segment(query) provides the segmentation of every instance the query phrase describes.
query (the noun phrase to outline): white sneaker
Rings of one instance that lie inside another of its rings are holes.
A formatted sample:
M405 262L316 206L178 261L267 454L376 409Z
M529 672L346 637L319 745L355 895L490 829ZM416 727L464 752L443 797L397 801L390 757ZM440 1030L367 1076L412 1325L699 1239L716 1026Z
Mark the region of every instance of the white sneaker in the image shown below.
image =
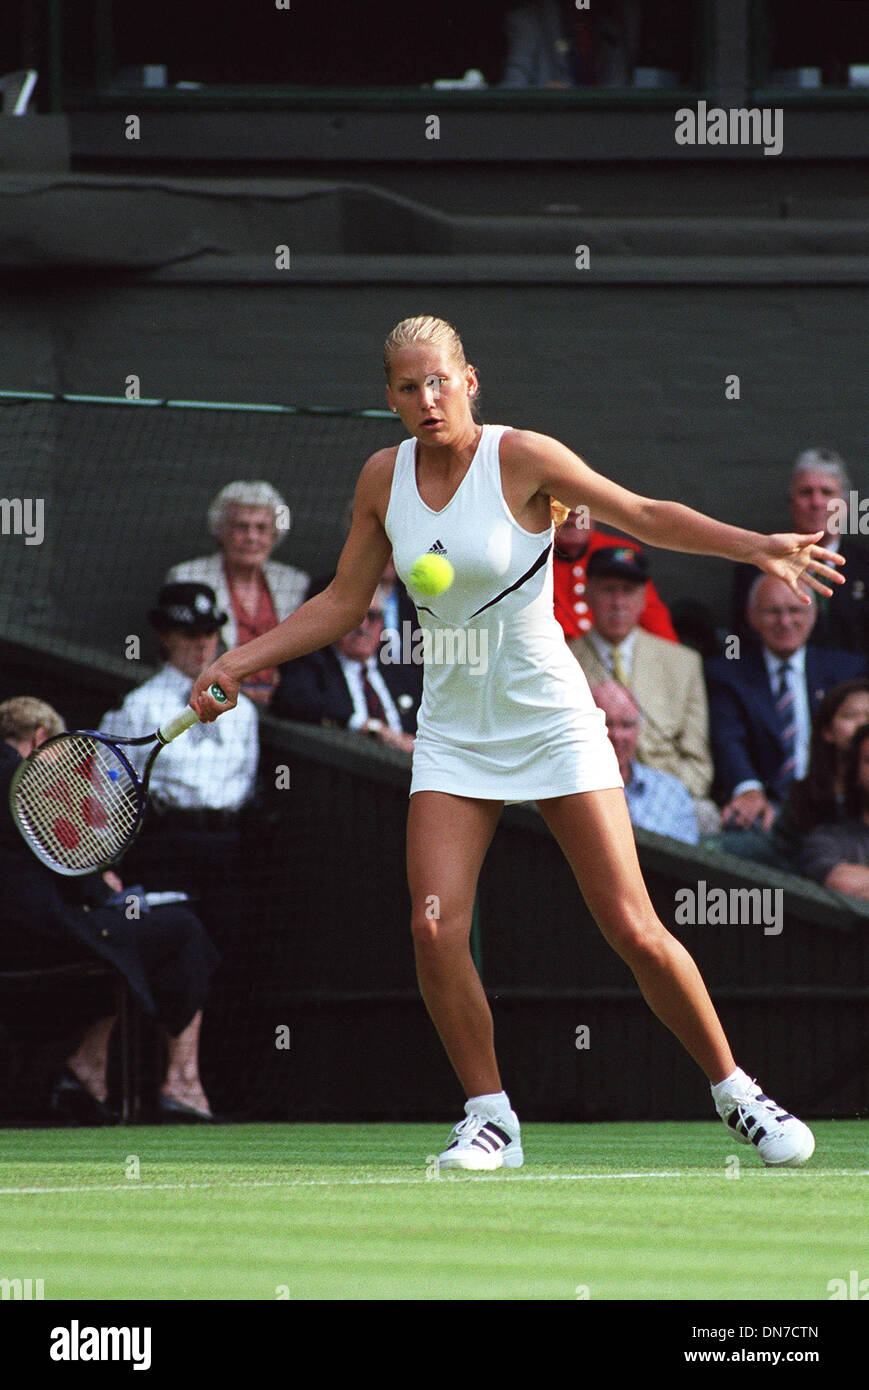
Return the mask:
M522 1166L524 1159L521 1143L520 1125L516 1114L511 1110L507 1116L498 1113L495 1117L472 1110L470 1101L465 1104L466 1116L453 1130L445 1150L439 1156L438 1169L494 1170L501 1167L514 1168Z
M754 1081L747 1078L740 1088L736 1087L718 1103L717 1108L722 1121L731 1128L739 1142L754 1145L767 1166L799 1166L807 1162L814 1152L815 1140L811 1130L802 1122L764 1095Z

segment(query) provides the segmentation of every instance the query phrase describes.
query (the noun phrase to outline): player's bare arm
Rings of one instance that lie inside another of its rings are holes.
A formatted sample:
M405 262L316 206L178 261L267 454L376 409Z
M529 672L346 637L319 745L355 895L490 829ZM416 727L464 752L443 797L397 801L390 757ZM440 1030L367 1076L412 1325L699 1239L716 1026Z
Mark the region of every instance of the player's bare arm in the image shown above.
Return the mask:
M844 584L844 577L827 566L844 564L844 558L819 546L823 531L809 535L787 534L765 535L722 523L679 503L640 496L600 475L558 440L530 431L514 431L505 439L506 457L513 467L519 465L527 472L528 486L571 507L587 506L592 518L621 529L646 544L680 552L717 556L736 562L747 562L783 580L804 604L811 601L799 583L829 597L833 591L828 584Z
M383 526L396 450L388 449L371 456L364 467L356 487L351 528L340 557L335 576L328 587L308 600L271 631L224 654L196 679L189 703L204 722L210 722L220 713L236 704L240 687L246 677L265 666L278 665L323 648L353 630L362 621L385 568L392 547ZM214 682L227 694L227 703L219 706L208 691Z

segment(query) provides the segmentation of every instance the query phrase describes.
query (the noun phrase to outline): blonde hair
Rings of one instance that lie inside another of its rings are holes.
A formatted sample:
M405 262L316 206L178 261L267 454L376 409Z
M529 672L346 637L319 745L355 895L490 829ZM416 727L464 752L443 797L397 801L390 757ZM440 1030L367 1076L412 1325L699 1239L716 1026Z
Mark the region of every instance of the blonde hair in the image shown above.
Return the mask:
M383 353L384 369L388 382L391 374L392 359L396 353L408 347L426 344L445 349L460 370L464 371L468 365L460 335L450 323L438 317L421 315L404 319L395 326L385 341ZM570 512L570 508L551 498L552 521L556 527L562 524ZM470 403L473 418L478 421L479 392L472 399Z
M65 722L53 707L38 698L27 696L9 698L0 704L0 739L24 739L41 727L45 728L51 736L64 732L66 728Z
M399 351L409 347L424 344L445 348L462 371L468 366L461 338L455 328L445 320L432 316L418 316L404 319L395 326L384 344L383 358L385 373L388 380L391 372L391 359Z

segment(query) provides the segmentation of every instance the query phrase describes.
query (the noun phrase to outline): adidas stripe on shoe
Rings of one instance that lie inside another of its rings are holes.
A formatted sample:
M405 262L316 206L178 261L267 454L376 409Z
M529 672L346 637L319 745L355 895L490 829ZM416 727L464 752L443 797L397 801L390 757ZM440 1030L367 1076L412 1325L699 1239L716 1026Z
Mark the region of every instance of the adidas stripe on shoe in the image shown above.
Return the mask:
M805 1124L762 1093L758 1085L752 1082L722 1099L718 1106L719 1116L733 1132L738 1142L754 1145L767 1166L799 1166L807 1162L814 1152L815 1142L812 1132Z
M512 1110L508 1116L499 1115L495 1118L474 1112L466 1107L466 1118L454 1128L444 1151L439 1156L438 1165L441 1170L455 1169L490 1171L503 1167L508 1168L520 1167L524 1160L518 1119Z

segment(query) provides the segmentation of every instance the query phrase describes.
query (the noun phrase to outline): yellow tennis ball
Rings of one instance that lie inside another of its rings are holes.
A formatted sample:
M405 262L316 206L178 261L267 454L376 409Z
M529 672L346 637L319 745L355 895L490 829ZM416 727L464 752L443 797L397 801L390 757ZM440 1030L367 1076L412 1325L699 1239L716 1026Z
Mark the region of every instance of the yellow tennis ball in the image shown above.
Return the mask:
M437 595L449 588L454 579L454 568L446 557L436 554L427 554L418 558L411 568L409 577L412 587L420 593L427 596Z

